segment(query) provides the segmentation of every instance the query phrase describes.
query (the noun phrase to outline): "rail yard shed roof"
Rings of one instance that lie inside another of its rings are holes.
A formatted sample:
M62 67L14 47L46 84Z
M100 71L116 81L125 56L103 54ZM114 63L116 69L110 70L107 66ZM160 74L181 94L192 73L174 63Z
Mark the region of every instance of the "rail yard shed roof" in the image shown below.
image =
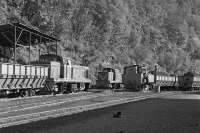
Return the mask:
M52 36L47 35L32 27L25 25L21 23L10 23L8 24L0 25L0 45L10 47L14 47L15 43L17 47L18 46L27 46L31 44L31 45L43 43L55 42L59 41L58 39Z

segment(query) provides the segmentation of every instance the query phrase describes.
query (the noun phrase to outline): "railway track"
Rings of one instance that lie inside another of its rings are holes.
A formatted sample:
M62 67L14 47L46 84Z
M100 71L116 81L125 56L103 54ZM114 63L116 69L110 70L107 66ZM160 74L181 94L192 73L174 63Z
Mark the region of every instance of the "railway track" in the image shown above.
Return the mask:
M0 108L12 106L29 103L42 102L54 100L61 99L63 99L67 97L69 98L76 97L93 94L94 93L88 92L80 92L78 93L65 94L59 95L61 94L57 95L51 95L37 96L29 97L21 98L17 98L11 99L13 98L7 99L0 99Z
M27 123L33 121L41 120L50 118L55 117L63 116L90 110L107 107L111 106L125 103L130 102L147 99L147 98L151 98L160 95L166 95L169 93L158 94L144 93L143 95L139 94L138 95L134 94L133 97L127 96L129 97L123 96L119 97L119 95L111 94L104 94L94 95L89 98L81 98L73 101L71 98L71 102L65 102L57 104L58 103L52 104L50 104L46 106L40 106L32 108L27 108L15 110L11 110L7 112L1 113L0 114L0 128L5 127ZM122 95L124 94L119 94Z
M0 115L5 114L10 112L14 112L28 110L37 108L46 107L52 106L59 105L66 103L67 103L75 101L88 99L90 98L94 98L99 96L103 96L106 94L89 94L91 95L78 96L70 98L64 98L56 100L48 101L39 102L33 103L33 102L20 105L17 105L8 107L0 108Z

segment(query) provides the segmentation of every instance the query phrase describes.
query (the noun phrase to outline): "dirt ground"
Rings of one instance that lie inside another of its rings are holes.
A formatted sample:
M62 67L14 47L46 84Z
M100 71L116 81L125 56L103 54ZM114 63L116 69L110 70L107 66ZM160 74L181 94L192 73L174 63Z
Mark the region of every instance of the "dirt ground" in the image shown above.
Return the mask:
M148 100L131 103L116 106L102 109L85 112L79 114L41 121L37 122L33 122L28 124L0 129L0 133L200 133L200 100L190 99L170 99L166 98L164 99L160 99L148 99ZM117 112L121 112L121 115L117 115L116 116ZM113 115L118 117L113 118Z

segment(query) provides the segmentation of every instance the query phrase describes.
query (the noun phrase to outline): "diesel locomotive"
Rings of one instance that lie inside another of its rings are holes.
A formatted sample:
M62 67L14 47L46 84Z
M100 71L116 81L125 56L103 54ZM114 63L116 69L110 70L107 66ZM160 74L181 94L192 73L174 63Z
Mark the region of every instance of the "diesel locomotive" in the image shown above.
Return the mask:
M40 56L39 61L40 64L44 64L43 65L48 67L48 77L45 82L44 86L45 91L56 92L56 93L75 92L80 90L84 91L88 90L90 85L91 81L89 77L89 68L85 66L75 65L72 64L70 59L64 58L63 58L60 56L51 54L48 54Z
M118 84L118 87L121 83L125 89L136 91L147 90L155 90L159 91L164 90L178 91L182 91L199 90L200 88L200 77L199 75L195 75L191 72L186 73L182 75L169 75L165 73L159 72L156 66L154 70L155 71L147 71L147 69L143 66L137 65L134 65L125 67L123 73L118 73L118 78L116 79L122 79L120 80L116 80L115 76L114 76L116 72L119 72L119 70L105 68L103 71L98 73L99 74L96 83L99 88L108 88L108 87L113 89L116 88L114 85ZM111 70L109 71L104 71L106 70Z
M63 57L58 54L57 45L57 41L60 41L53 37L46 34L42 33L35 29L27 26L20 23L11 23L13 24L0 25L0 44L1 48L0 52L1 56L7 58L8 61L10 57L13 63L4 63L1 59L0 66L0 95L15 94L22 96L29 96L37 94L48 93L56 94L57 93L67 93L79 91L85 91L89 89L91 83L91 79L89 75L90 69L86 66L76 65L72 64L72 61L68 58ZM200 76L196 75L191 72L186 73L183 75L170 75L159 72L155 66L155 71L147 71L146 66L135 65L124 67L123 73L119 69L109 68L105 68L100 72L98 72L98 77L96 81L96 87L99 88L119 89L124 88L130 90L138 91L143 90L177 90L185 90L200 89ZM44 44L48 46L51 43L56 43L56 53L52 53L48 52L44 54L39 54L37 61L30 61L31 55L31 45L37 45L38 50L39 48L38 44ZM28 48L29 52L29 61L27 65L23 65L16 62L16 49L19 47L23 47ZM7 52L1 52L5 49L3 48L7 49ZM2 53L8 53L6 55Z
M122 72L121 74L120 70L111 68L102 68L104 69L100 72L98 72L98 75L96 83L96 87L102 89L110 88L111 90L111 88L118 89L122 87Z
M0 43L1 47L7 48L11 49L12 53L10 57L15 57L11 59L13 63L8 63L0 62L0 95L17 94L22 95L20 96L35 95L36 93L40 93L46 92L55 94L57 93L74 92L80 90L86 90L89 88L91 81L89 78L89 68L85 66L75 65L72 64L70 59L64 58L58 55L57 44L58 39L43 33L31 27L24 25L20 23L9 23L11 24L0 25ZM30 62L31 50L32 45L36 45L39 50L39 44L49 45L56 42L56 53L50 54L49 50L47 53L40 55L39 53L39 58L35 61ZM28 65L18 64L16 60L16 49L20 47L28 48L29 52L29 61Z
M43 92L49 93L47 92L54 93L58 93L73 92L81 90L86 90L89 88L91 81L89 78L89 68L85 66L74 65L72 64L71 63L70 59L64 59L60 56L51 54L44 54L46 55L41 55L37 64L32 63L31 65L12 64L6 63L0 63L0 83L1 89L0 87L1 94L18 93L22 96L29 95L35 95L35 93L45 93Z

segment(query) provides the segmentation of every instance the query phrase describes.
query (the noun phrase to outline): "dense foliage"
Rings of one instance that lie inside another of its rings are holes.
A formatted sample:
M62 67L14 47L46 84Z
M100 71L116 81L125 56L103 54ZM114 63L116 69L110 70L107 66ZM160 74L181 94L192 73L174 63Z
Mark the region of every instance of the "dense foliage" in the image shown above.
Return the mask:
M0 0L0 19L1 23L16 21L28 24L36 27L42 31L59 37L61 41L59 44L61 49L60 51L62 55L73 58L77 63L90 66L92 70L99 69L103 66L113 66L117 68L122 68L126 65L136 64L145 64L151 69L156 65L160 66L160 70L172 73L178 73L190 70L195 70L198 72L200 69L200 39L200 1L196 0ZM20 54L19 58L24 61L27 54L25 51L24 54ZM35 54L34 49L31 54Z

